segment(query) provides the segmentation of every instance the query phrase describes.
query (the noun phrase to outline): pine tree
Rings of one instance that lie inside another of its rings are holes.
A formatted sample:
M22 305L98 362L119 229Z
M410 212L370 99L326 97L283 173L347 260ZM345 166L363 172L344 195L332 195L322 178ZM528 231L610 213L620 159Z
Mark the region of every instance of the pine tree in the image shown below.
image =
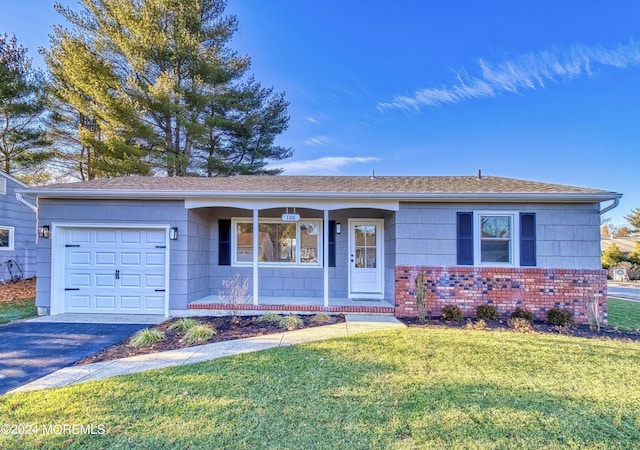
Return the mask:
M37 179L38 172L44 171L44 163L51 157L51 153L47 151L48 141L40 120L45 108L45 98L43 93L44 81L42 74L32 69L30 60L27 56L27 49L18 44L15 36L9 37L5 34L0 36L0 168L5 172L30 181Z
M264 168L269 160L281 160L291 155L291 150L274 145L274 139L288 126L287 105L283 95L264 88L246 76L251 60L230 50L228 43L237 29L237 18L223 15L226 4L223 0L81 0L83 7L80 13L56 4L56 10L72 25L70 30L55 26L50 50L44 55L53 77L53 96L58 103L61 135L75 138L76 144L71 152L90 178L122 173L163 173L170 176L199 175L227 175L237 173L275 173Z
M602 253L601 261L604 269L608 269L611 267L624 260L624 256L621 251L619 247L615 244L611 244L610 246L605 249Z
M625 218L630 225L634 233L640 233L640 207L634 209L627 215L625 215Z

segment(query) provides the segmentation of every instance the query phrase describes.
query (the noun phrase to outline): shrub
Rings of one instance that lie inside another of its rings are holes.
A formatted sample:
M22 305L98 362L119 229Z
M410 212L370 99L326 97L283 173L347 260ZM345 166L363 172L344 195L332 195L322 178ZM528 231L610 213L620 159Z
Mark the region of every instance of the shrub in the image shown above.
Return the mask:
M530 321L524 318L518 317L514 317L508 320L508 325L516 331L524 333L532 332L533 330Z
M315 324L324 324L335 323L335 318L332 317L327 314L323 313L319 313L314 315L310 318L310 322L314 323Z
M468 322L465 327L466 329L477 330L487 330L488 328L486 321L483 319L479 319L476 323L472 323L471 321Z
M477 319L484 320L484 321L491 320L497 320L499 317L497 310L493 305L484 304L478 306L476 310L476 315Z
M425 273L421 272L416 276L415 283L415 289L416 303L418 311L418 315L420 322L424 322L426 313L426 288L424 274Z
M523 319L531 323L533 322L533 315L531 311L518 307L511 313L510 318L513 319L517 319L515 318Z
M279 326L288 330L294 330L298 328L301 328L305 325L301 318L296 315L292 314L282 318L279 322Z
M197 321L191 318L183 318L179 319L169 326L168 330L173 331L184 332L192 328L197 325L199 325Z
M277 323L283 318L281 316L275 313L271 312L265 314L258 317L257 320L258 322Z
M187 330L184 337L185 341L190 344L206 341L208 340L216 334L216 330L210 326L205 324L199 324L194 326Z
M572 315L569 311L557 308L551 308L547 313L547 320L551 325L558 326L570 326L573 322Z
M146 328L139 331L130 339L129 344L134 347L150 346L166 338L165 332L156 329L152 329Z
M463 319L462 313L460 309L457 305L446 305L443 310L442 317L447 321L459 321Z

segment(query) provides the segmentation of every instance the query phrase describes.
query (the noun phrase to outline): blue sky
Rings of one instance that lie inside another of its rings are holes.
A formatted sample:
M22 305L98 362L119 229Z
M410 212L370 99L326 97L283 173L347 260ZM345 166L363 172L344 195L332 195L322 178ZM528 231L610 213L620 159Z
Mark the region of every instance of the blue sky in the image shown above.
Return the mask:
M620 206L609 214L617 224L624 224L623 216L640 203L640 1L447 2L326 0L315 2L296 0L230 0L226 12L237 16L240 25L231 47L253 59L252 72L262 84L287 93L291 118L289 130L278 139L280 144L294 148L294 158L280 164L287 174L370 174L373 169L380 175L472 175L480 168L486 174L598 188L624 193ZM49 0L3 1L0 32L14 33L38 63L37 47L47 47L52 24L61 22Z

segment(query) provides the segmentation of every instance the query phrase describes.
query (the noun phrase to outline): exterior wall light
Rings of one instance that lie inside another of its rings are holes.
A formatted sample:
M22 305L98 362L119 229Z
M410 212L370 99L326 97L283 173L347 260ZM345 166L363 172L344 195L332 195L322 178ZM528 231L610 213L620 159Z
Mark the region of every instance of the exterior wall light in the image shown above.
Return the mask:
M50 226L48 225L44 225L40 227L39 232L40 237L48 239L50 236Z
M341 223L337 222L339 223L336 223L335 228L336 234L341 234Z
M170 240L177 240L178 238L178 229L177 227L174 227L170 228L169 236Z

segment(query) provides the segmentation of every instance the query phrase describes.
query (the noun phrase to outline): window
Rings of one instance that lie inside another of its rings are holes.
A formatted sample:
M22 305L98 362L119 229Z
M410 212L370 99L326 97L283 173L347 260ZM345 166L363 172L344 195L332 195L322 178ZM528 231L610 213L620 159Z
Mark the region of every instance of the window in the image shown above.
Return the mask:
M0 250L14 250L14 227L8 227L0 226Z
M473 212L458 213L457 234L458 243L457 248L457 257L458 265L520 266L536 266L536 238L535 213L520 213L504 211L477 211Z
M303 220L299 222L284 222L278 219L261 219L259 223L258 238L258 260L260 264L269 265L286 265L319 266L321 262L320 254L321 220ZM254 238L253 223L251 219L234 219L232 227L233 232L232 236L233 260L234 265L251 265L253 258L253 246Z
M491 263L513 264L513 247L512 242L513 232L512 227L513 217L509 215L481 215L479 217L480 239L479 260L480 264Z

